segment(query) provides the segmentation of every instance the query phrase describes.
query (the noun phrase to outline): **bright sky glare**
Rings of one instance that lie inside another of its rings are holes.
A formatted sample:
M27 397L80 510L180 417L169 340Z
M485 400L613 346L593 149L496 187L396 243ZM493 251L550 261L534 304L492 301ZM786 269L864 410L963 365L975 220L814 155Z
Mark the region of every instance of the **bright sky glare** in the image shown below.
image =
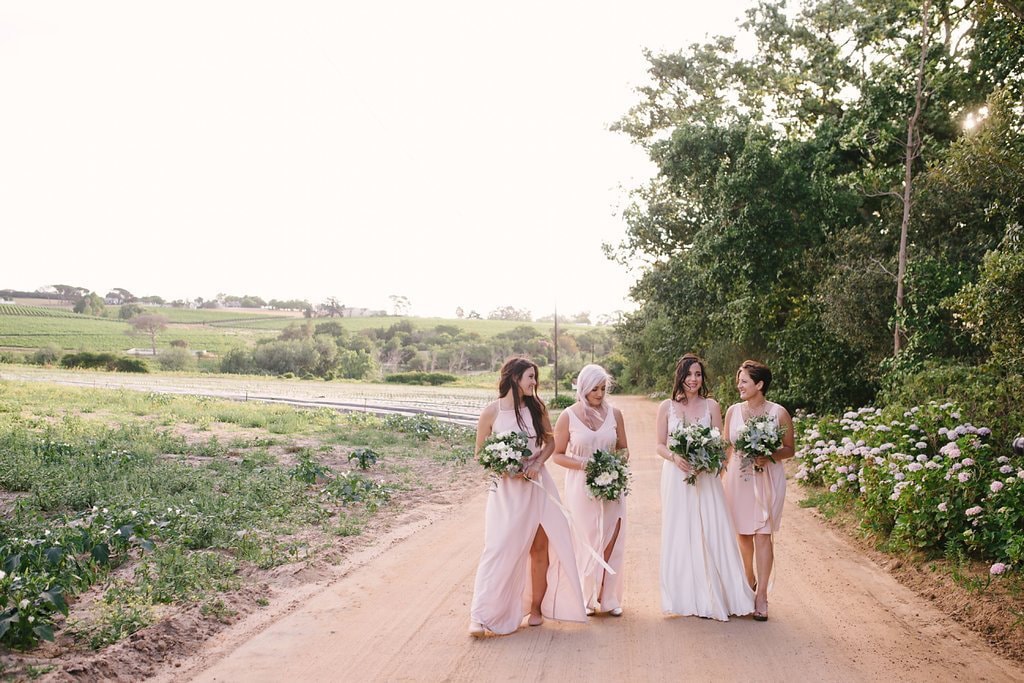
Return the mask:
M750 0L698 3L675 0L482 2L477 0L361 2L50 2L3 0L0 11L0 288L29 289L57 283L85 286L103 295L114 286L173 299L229 293L318 302L331 295L350 306L390 309L388 294L407 295L415 315L453 316L457 306L485 314L502 304L529 309L536 317L558 311L604 313L633 307L626 297L636 274L604 258L600 244L621 240L627 189L640 185L653 171L641 150L607 128L638 100L632 89L646 80L642 48L672 52L711 35L732 33Z

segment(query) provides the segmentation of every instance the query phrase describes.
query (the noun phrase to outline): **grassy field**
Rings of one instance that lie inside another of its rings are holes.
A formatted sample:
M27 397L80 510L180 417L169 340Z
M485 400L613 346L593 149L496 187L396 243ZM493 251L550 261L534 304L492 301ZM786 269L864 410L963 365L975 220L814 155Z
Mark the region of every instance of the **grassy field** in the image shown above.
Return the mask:
M63 311L6 306L17 310L12 314L0 309L0 347L28 350L29 351L52 344L66 351L120 352L128 348L149 346L149 338L143 335L129 334L131 327L123 320L68 314ZM220 355L237 346L253 343L262 336L274 336L242 328L221 328L202 325L172 323L158 337L158 348L169 348L171 340L184 339L192 349L205 349ZM42 311L45 315L23 314L16 309L27 309L31 311Z
M0 308L0 348L31 350L52 344L66 351L118 352L133 347L145 347L150 342L143 336L125 334L130 328L126 322L113 318L78 315L61 308L3 304ZM167 348L172 340L180 339L186 341L192 349L204 349L220 355L235 347L254 344L259 338L276 337L279 331L290 325L303 323L304 319L294 315L247 311L243 309L224 310L153 308L153 312L169 318L169 327L158 335L158 348ZM552 323L527 323L512 321L401 317L379 317L327 318L314 319L313 323L336 322L352 332L375 328L387 328L396 323L407 320L416 328L432 328L438 325L448 325L489 338L523 325L529 325L542 332L551 333ZM560 325L560 330L580 332L590 329L586 325Z
M275 580L295 574L273 569L287 565L333 567L354 536L371 535L397 513L429 499L458 500L468 489L482 487L483 476L470 460L473 431L421 417L386 417L152 393L0 381L0 568L0 644L31 651L43 640L56 639L59 655L49 660L57 669L65 656L103 648L155 623L199 613L212 623L263 607ZM33 661L16 659L0 677L24 675Z

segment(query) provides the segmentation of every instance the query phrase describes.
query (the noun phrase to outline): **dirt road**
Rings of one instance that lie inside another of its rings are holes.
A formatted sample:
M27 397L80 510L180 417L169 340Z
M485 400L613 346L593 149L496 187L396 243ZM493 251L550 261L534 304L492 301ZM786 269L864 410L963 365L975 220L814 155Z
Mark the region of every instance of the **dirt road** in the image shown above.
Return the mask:
M473 579L482 544L484 492L455 508L436 512L405 529L406 539L382 544L345 575L310 595L308 589L285 611L259 616L224 630L182 666L162 673L160 680L231 681L285 681L666 680L670 679L788 681L948 680L985 681L1024 680L1023 668L993 654L982 642L909 591L791 500L799 494L792 487L777 545L777 579L770 600L770 622L758 624L746 616L724 623L694 618L666 618L659 609L658 562L660 541L659 460L652 446L656 404L641 398L618 398L626 420L635 479L628 520L625 614L622 618L594 617L588 625L549 623L537 628L524 627L514 635L473 640L466 634Z

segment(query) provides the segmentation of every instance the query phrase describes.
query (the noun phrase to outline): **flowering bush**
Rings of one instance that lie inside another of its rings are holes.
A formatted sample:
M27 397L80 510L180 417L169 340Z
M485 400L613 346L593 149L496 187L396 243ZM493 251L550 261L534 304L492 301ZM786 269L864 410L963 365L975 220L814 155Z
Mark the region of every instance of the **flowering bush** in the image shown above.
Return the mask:
M857 502L866 527L889 538L891 546L950 553L959 553L994 561L992 574L1000 574L1024 563L1024 461L1006 454L996 455L988 441L991 431L963 420L955 404L932 402L908 409L867 407L847 412L841 418L811 416L798 420L797 460L801 463L795 478L804 484L825 487L833 497Z

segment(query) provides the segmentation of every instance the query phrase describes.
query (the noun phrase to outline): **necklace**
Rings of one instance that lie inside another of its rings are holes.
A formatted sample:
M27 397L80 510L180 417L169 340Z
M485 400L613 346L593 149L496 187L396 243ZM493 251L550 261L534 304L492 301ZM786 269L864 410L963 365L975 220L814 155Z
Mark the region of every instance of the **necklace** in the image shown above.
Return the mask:
M760 407L760 411L755 414L748 402L744 402L742 411L744 416L745 421L755 417L761 417L768 414L770 407L769 402L765 400Z

